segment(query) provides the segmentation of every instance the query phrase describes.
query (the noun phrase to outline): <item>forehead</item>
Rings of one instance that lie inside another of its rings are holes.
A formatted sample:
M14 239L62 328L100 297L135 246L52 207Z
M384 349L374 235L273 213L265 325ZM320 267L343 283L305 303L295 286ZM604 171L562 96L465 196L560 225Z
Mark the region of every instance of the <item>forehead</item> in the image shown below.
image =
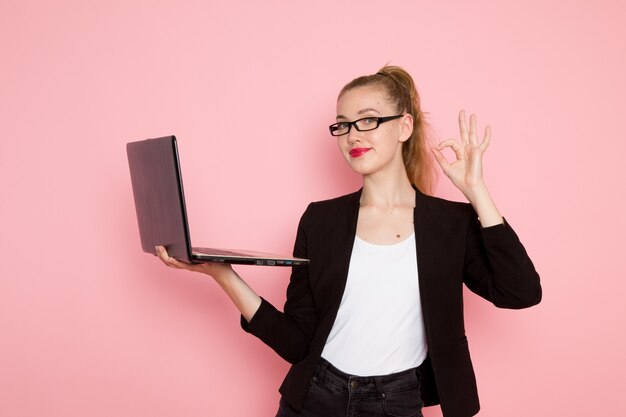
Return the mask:
M337 116L342 116L350 118L360 115L366 109L373 109L382 114L394 110L394 105L389 101L387 92L383 86L363 86L354 88L345 92L337 99Z

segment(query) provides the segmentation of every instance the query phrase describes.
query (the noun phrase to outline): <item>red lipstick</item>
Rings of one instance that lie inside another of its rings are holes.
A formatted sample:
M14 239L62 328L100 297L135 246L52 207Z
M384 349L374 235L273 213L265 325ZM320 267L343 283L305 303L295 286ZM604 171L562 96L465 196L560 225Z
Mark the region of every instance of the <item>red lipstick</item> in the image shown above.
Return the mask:
M372 149L370 148L354 148L349 151L350 156L354 158L357 158L363 155L370 150Z

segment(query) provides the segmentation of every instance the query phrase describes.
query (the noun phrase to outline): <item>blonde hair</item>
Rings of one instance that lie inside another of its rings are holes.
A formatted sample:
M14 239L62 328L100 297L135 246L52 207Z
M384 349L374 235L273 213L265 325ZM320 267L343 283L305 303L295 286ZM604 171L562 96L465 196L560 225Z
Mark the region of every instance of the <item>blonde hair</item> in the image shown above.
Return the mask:
M406 171L410 181L421 191L427 194L432 194L437 180L427 135L428 124L425 120L420 104L420 98L412 78L402 67L386 65L375 74L359 77L346 84L339 93L339 97L349 90L359 87L377 85L382 86L389 96L388 100L394 104L398 112L411 114L413 119L413 131L408 140L403 143L402 150L402 155Z

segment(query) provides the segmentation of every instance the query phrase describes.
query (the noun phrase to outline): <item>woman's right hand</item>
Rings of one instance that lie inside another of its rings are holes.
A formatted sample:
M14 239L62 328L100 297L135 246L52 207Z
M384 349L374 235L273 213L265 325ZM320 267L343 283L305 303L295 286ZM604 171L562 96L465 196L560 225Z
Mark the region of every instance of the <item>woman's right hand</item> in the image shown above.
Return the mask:
M228 276L233 270L231 264L214 262L194 264L181 261L169 256L164 246L156 246L156 251L157 255L166 266L173 268L182 269L190 271L204 273L211 276L219 282L220 278Z

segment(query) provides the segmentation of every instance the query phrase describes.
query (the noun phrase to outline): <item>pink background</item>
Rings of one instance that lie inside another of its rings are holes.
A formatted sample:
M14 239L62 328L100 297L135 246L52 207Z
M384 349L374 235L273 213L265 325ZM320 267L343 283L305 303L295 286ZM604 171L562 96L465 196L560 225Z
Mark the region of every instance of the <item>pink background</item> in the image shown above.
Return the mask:
M544 302L525 311L498 310L472 294L466 298L467 326L485 417L625 415L626 315L625 195L624 176L626 93L626 3L622 1L397 2L363 1L210 1L26 1L0 3L0 173L1 177L0 254L0 416L272 416L279 399L277 389L289 366L260 342L240 331L238 313L210 278L168 269L140 250L125 151L125 142L170 134L178 135L193 242L290 253L298 219L308 202L355 191L361 182L345 165L325 127L333 121L336 94L343 84L358 75L373 73L387 62L405 67L415 76L438 141L457 135L456 114L461 107L478 114L479 125L492 124L494 137L486 158L486 178L500 209L519 233L543 278ZM283 305L288 269L240 267L239 271L259 293L278 305ZM462 199L442 177L437 195ZM426 417L440 416L439 408L429 408Z

